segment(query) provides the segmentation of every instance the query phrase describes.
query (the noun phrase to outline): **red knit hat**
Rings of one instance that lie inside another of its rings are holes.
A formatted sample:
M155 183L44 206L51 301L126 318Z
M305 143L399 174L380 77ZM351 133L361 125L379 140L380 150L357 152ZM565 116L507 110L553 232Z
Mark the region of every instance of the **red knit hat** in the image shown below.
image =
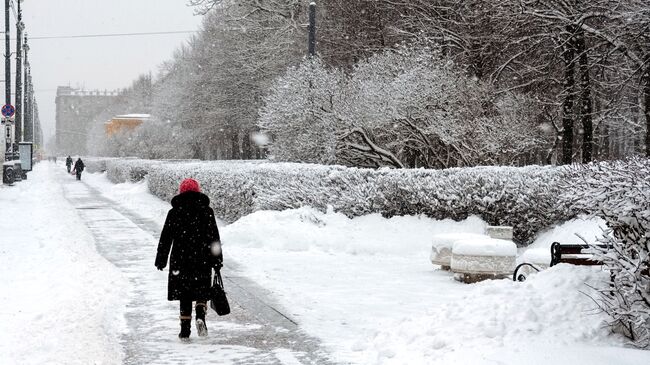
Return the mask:
M179 188L179 192L182 193L189 191L198 192L202 191L200 189L199 183L195 180L190 178L187 178L182 181Z

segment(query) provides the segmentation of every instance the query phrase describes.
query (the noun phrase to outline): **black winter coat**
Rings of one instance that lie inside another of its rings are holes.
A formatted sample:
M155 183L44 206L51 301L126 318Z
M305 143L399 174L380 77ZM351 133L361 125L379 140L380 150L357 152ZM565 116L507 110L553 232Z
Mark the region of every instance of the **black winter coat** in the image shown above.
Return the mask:
M85 169L85 165L81 159L78 159L75 163L74 167L74 171L77 173L81 173Z
M212 268L222 262L222 255L214 256L211 251L212 243L221 241L219 235L213 210L209 205L210 199L202 193L189 191L175 196L172 200L172 208L168 213L165 224L160 237L155 264L157 268L164 268L170 255L168 283L168 300L208 300L211 284Z

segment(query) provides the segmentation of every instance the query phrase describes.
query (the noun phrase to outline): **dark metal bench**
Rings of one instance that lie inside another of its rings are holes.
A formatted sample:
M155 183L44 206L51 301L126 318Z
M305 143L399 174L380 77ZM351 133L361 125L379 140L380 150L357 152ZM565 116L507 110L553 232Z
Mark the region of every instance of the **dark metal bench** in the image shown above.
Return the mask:
M572 244L561 244L558 242L554 242L551 246L551 260L549 264L550 267L554 266L560 263L567 263L575 265L588 266L602 265L602 262L594 259L593 252L586 252L582 251L592 250L595 248L605 249L610 246L604 245ZM527 266L532 268L539 272L542 269L531 263L522 263L517 266L513 274L513 281L525 281L527 276L518 273L521 268Z
M602 262L594 259L593 252L583 252L583 250L592 250L596 247L603 249L608 247L605 245L569 244L561 244L555 241L551 246L551 261L550 266L554 266L560 263L567 263L575 265L589 266L602 265Z

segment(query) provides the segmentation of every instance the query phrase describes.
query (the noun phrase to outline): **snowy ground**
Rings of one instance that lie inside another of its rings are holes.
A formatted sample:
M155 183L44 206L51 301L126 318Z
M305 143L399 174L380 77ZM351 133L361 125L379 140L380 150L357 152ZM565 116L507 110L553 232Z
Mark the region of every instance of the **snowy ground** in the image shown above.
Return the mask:
M64 198L61 187L53 179L53 171L40 164L29 175L29 179L10 187L0 185L0 207L4 216L0 221L0 303L4 309L0 315L0 352L3 364L121 364L124 355L118 340L125 326L122 315L124 304L125 280L118 271L96 252L92 239L76 212Z
M332 212L325 214L306 208L281 212L256 212L228 226L221 225L226 260L238 261L245 274L272 291L280 302L309 334L320 338L339 362L357 364L650 364L650 352L626 349L621 338L610 335L604 327L604 317L596 312L585 283L604 279L599 269L561 265L533 276L524 283L499 280L467 285L454 281L448 273L437 270L428 262L431 234L449 232L482 232L485 224L475 217L463 222L436 221L418 217L383 218L375 215L351 219ZM0 299L5 308L0 335L0 351L3 363L104 364L121 363L125 356L117 339L125 329L123 297L129 293L125 276L96 252L92 237L75 210L63 197L49 164L40 164L27 180L12 187L0 187L0 207L12 214L0 223ZM145 183L113 185L101 174L86 174L83 179L110 199L161 225L170 205L149 194ZM568 241L576 230L586 237L598 233L598 222L573 221L542 234L534 246L546 247L555 239ZM161 304L153 315L157 319L167 318L171 307ZM165 275L149 274L145 280L163 281ZM173 319L156 325L172 326ZM184 348L176 346L174 352L182 352Z
M306 208L281 212L257 212L221 229L226 260L235 260L243 266L247 275L271 290L307 332L322 339L334 354L336 360L358 364L605 364L646 364L650 362L650 352L626 349L621 338L609 334L605 327L605 317L596 311L585 283L595 283L606 278L597 268L560 265L532 277L525 283L498 280L469 285L458 283L446 272L436 270L428 260L431 234L451 232L482 232L486 224L474 217L463 222L435 221L421 217L398 217L387 219L374 215L352 219L330 212L326 214ZM86 178L107 196L162 223L169 205L150 195L145 183L112 185L103 175L97 174ZM541 234L534 247L548 247L552 241L577 241L574 231L591 242L600 231L600 221L575 220Z

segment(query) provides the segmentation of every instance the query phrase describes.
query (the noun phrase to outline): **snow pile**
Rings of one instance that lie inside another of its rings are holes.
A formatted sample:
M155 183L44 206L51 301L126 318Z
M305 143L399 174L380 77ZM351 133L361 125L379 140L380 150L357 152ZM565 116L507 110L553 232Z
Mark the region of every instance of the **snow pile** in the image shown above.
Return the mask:
M466 238L455 241L452 248L453 253L457 255L488 256L516 256L517 252L516 245L511 241L489 238L491 237L478 237L476 238Z
M432 241L432 248L443 249L443 248L452 249L454 245L454 243L460 240L468 240L475 239L479 240L488 237L483 234L469 233L447 233L445 234L437 234L433 236Z
M604 325L605 317L595 309L595 305L584 293L592 294L585 283L593 284L609 278L597 267L575 267L563 264L533 276L526 283L515 283L507 279L468 285L456 282L449 273L432 269L430 263L423 258L433 237L438 233L453 236L461 232L482 233L486 227L485 222L439 222L421 217L395 217L388 219L375 215L350 219L338 213L324 214L312 208L282 211L260 211L222 228L226 259L234 259L243 265L245 274L273 292L281 303L307 332L323 339L326 345L334 349L338 360L361 364L449 364L482 363L478 360L467 362L465 356L480 358L484 353L505 351L516 352L519 346L546 347L572 355L564 358L575 358L573 346L598 350L590 363L604 365L613 353L622 354L620 364L634 364L639 355L622 350L622 338L610 336ZM563 358L549 364L568 364Z
M486 223L476 217L471 217L461 223L450 220L437 221L426 217L394 217L387 219L375 214L350 219L341 213L330 212L324 213L308 207L277 212L273 211L259 211L249 215L222 229L224 245L235 244L239 247L256 248L283 251L303 251L318 250L323 252L371 255L384 254L403 256L412 254L426 257L429 242L427 238L442 232L474 232L477 236L485 230Z
M0 352L4 364L122 364L123 354L119 341L121 332L125 329L124 313L125 307L126 280L118 270L97 253L93 239L74 209L62 196L61 187L55 183L48 163L43 162L35 166L28 179L12 187L0 186L0 205L10 217L0 220L0 301L4 309L0 334Z
M549 267L551 260L551 256L550 249L542 248L530 248L525 251L518 259L518 263L531 263L537 265L545 265L542 267Z
M517 250L516 246L513 241L495 239L488 237L479 237L481 238L464 239L454 242L452 249L451 268L453 272L467 274L478 274L499 275L511 273L514 269Z
M447 234L436 234L432 239L432 249L430 259L434 265L448 266L447 267L451 266L452 249L455 242L464 239L480 239L486 237L486 236L480 234L464 233L449 233Z
M426 314L403 319L389 325L368 339L365 351L365 364L464 364L468 354L482 354L502 348L512 351L521 346L533 344L567 349L574 344L609 345L622 343L610 337L605 329L606 318L595 310L595 305L583 292L594 294L585 283L594 284L607 279L607 275L596 268L574 266L562 264L530 277L524 284L507 280L486 281L472 286L465 295L451 302L434 305ZM601 360L595 359L584 363L597 364L606 364ZM493 363L484 358L480 361L471 363ZM622 356L619 363L630 363Z
M602 219L598 217L581 217L569 220L561 224L552 227L540 233L535 240L528 248L542 248L547 249L550 253L550 248L553 242L558 242L566 244L581 244L585 242L592 244L597 243L598 239L603 233L603 231L606 227L606 222Z

